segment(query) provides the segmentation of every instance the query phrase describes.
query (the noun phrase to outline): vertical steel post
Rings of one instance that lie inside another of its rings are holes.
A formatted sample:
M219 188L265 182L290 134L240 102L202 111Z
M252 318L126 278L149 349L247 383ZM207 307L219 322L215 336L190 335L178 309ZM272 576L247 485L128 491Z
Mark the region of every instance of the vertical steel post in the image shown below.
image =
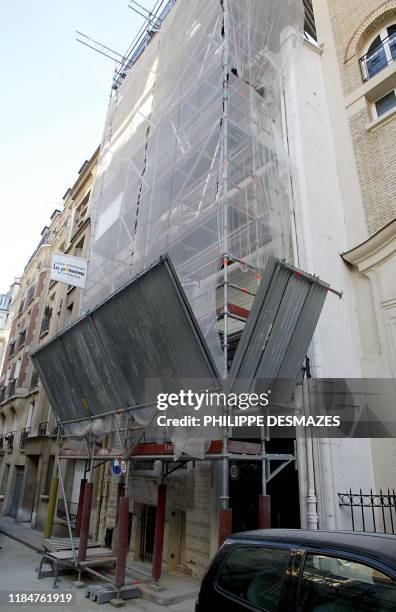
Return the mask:
M228 155L228 129L229 95L229 55L228 38L229 34L228 13L228 0L223 0L224 21L223 26L224 39L223 52L223 132L222 136L223 190L223 229L222 233L223 267L223 309L224 317L223 342L224 362L223 377L226 381L228 374L228 285L229 281L228 266L229 261L228 228L228 166L229 162ZM221 473L221 489L219 519L219 544L221 545L226 537L232 533L232 511L229 507L229 470L228 447L228 428L225 426L223 438L223 455ZM228 415L228 409L225 405L224 414Z
M129 512L129 501L128 497L122 496L119 501L118 524L117 555L115 578L115 583L117 587L123 586L125 582L126 565L128 552L128 534Z
M158 581L161 576L162 557L163 551L165 521L166 501L166 484L158 484L157 504L155 528L154 549L153 557L152 576L154 580Z
M76 531L76 536L80 536L81 521L83 505L85 486L87 482L87 478L83 478L80 482L80 488L79 495L77 512L76 517L76 526L75 533Z
M86 553L89 534L89 528L90 524L93 490L93 468L95 449L95 443L93 439L92 432L90 438L90 443L92 444L92 448L90 462L89 482L86 483L84 493L84 498L82 512L80 532L80 537L78 551L78 561L81 562L86 560Z
M89 530L91 510L93 489L93 482L87 482L85 486L84 493L83 507L82 511L80 531L80 536L78 550L78 561L81 562L86 560L86 553L89 534Z
M267 483L269 468L269 462L266 455L266 434L264 428L261 429L261 444L262 466L262 493L259 497L258 528L263 529L271 527L271 499L269 495L267 495Z

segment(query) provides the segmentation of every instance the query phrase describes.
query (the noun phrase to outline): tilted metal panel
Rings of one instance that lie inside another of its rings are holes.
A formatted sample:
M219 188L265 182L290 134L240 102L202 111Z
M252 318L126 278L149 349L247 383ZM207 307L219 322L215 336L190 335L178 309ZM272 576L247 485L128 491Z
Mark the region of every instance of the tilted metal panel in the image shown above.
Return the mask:
M166 257L159 262L35 352L32 357L58 420L62 422L107 414L120 408L154 401L158 392L170 392L189 388L197 390L220 388L217 371L171 264Z
M254 301L251 312L236 352L230 372L228 388L236 393L253 391L258 381L265 381L269 385L276 379L294 380L298 375L318 321L329 286L317 278L306 274L289 265L274 259L268 263Z

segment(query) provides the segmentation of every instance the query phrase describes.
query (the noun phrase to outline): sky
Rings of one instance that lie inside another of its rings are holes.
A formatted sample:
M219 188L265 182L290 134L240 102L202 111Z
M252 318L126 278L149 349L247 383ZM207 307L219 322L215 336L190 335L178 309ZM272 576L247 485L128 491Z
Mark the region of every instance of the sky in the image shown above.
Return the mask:
M101 139L110 93L115 63L75 41L77 30L119 52L124 54L144 20L128 8L128 0L0 0L1 27L0 46L0 61L2 80L0 99L0 293L6 292L14 278L22 275L25 264L39 242L41 229L48 224L50 215L62 202L62 198L68 188L74 184L83 161L91 157ZM150 9L154 4L154 0L139 0L140 4Z

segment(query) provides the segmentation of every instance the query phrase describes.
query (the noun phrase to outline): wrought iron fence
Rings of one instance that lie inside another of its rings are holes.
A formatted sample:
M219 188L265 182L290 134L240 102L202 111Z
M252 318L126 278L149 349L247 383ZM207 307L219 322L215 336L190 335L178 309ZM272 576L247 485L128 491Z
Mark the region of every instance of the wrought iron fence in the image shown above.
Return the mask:
M373 493L372 489L369 493L362 493L361 488L359 493L353 493L351 489L348 493L338 493L339 499L339 506L350 509L351 522L353 531L359 531L379 533L390 533L395 534L396 522L396 498L395 489L387 489L387 493L380 489L379 493Z

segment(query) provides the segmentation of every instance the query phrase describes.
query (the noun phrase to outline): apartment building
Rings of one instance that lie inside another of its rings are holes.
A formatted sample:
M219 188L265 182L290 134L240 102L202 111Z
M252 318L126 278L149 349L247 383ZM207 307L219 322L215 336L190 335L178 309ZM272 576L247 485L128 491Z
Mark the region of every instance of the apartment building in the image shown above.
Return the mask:
M273 118L286 147L290 163L291 222L289 260L304 271L318 276L342 293L342 300L332 294L326 300L308 355L313 378L393 378L396 371L396 212L393 139L396 122L396 2L375 0L307 0L305 38L298 52L291 46L285 55L293 58L282 95L283 115ZM22 278L8 355L3 370L4 397L1 405L5 446L18 437L16 433L21 426L19 448L3 450L1 479L2 511L38 526L44 522L56 446L51 434L54 424L42 387L23 382L30 373L25 352L40 345L73 321L81 308L93 307L130 278L133 255L149 258L161 250L166 228L171 224L172 214L152 214L159 202L167 204L175 184L186 185L190 177L183 166L196 142L189 135L189 113L177 115L175 124L166 123L165 139L175 138L172 163L180 163L176 181L161 157L161 139L151 141L151 112L153 81L146 74L155 74L156 56L153 45L134 59L133 76L120 87L120 116L112 127L108 122L104 147L114 138L97 182L94 203L98 206L88 289L80 306L80 290L49 283L48 260L53 248L84 257L89 242L89 193L96 156L82 168L78 181L65 196L64 208L53 217L48 232L70 214L68 230L41 255L39 248ZM351 503L374 498L387 506L385 519L379 517L378 530L389 528L394 496L382 494L393 487L395 441L362 439L320 439L303 432L288 441L271 441L270 450L290 453L295 457L268 485L267 493L271 496L272 526L341 529L362 528L361 517L352 521ZM182 469L167 476L167 498L163 560L166 567L200 577L218 545L218 517L221 475L215 461L185 461ZM149 458L132 464L129 476L131 561L152 561L160 466L154 452ZM247 459L230 469L228 503L233 512L233 529L256 528L262 479L261 461ZM113 476L108 462L95 471L90 533L111 547L115 541L121 478ZM80 480L87 474L87 457L73 455L73 443L68 441L70 459L63 460L67 505L72 518L76 517ZM177 263L181 270L190 257L200 258L213 227L196 244L188 243ZM23 299L34 282L38 285L37 309L41 329L29 335L34 299L25 306ZM196 1L194 28L181 10L180 23L191 39L199 30L199 5ZM152 231L142 232L141 242L131 248L137 223L153 219ZM147 429L142 442L170 446L169 438ZM211 167L196 216L213 204L206 192L211 189ZM160 174L158 198L147 198L156 171ZM180 225L191 223L194 216L180 205L181 214ZM200 285L195 278L185 286L188 295ZM124 135L126 113L131 112L131 131ZM135 154L128 139L141 134ZM204 120L194 137L201 138L207 127ZM17 339L26 326L28 341ZM144 196L154 208L144 212ZM45 436L38 436L39 424L45 425ZM222 328L217 335L218 345L225 334ZM111 437L100 442L110 449ZM65 511L59 498L58 517ZM246 270L241 266L237 273L246 278ZM102 177L111 166L109 182ZM150 153L157 162L146 165ZM185 132L176 122L186 120ZM190 173L201 170L197 162ZM165 237L172 246L173 233ZM255 275L247 291L254 289ZM141 99L135 92L144 89ZM32 480L38 484L29 491ZM208 51L205 62L213 58Z
M56 441L57 431L55 419L36 372L29 358L31 352L77 318L79 311L79 289L51 280L50 273L52 255L55 251L81 257L86 256L90 230L89 198L97 157L96 151L89 161L85 161L79 171L75 184L64 193L62 205L52 213L49 224L43 228L38 246L30 258L21 277L18 290L11 304L11 329L0 381L0 429L1 433L0 456L0 511L35 527L42 527L46 517L49 491L57 448ZM62 517L62 508L60 504L58 516Z

